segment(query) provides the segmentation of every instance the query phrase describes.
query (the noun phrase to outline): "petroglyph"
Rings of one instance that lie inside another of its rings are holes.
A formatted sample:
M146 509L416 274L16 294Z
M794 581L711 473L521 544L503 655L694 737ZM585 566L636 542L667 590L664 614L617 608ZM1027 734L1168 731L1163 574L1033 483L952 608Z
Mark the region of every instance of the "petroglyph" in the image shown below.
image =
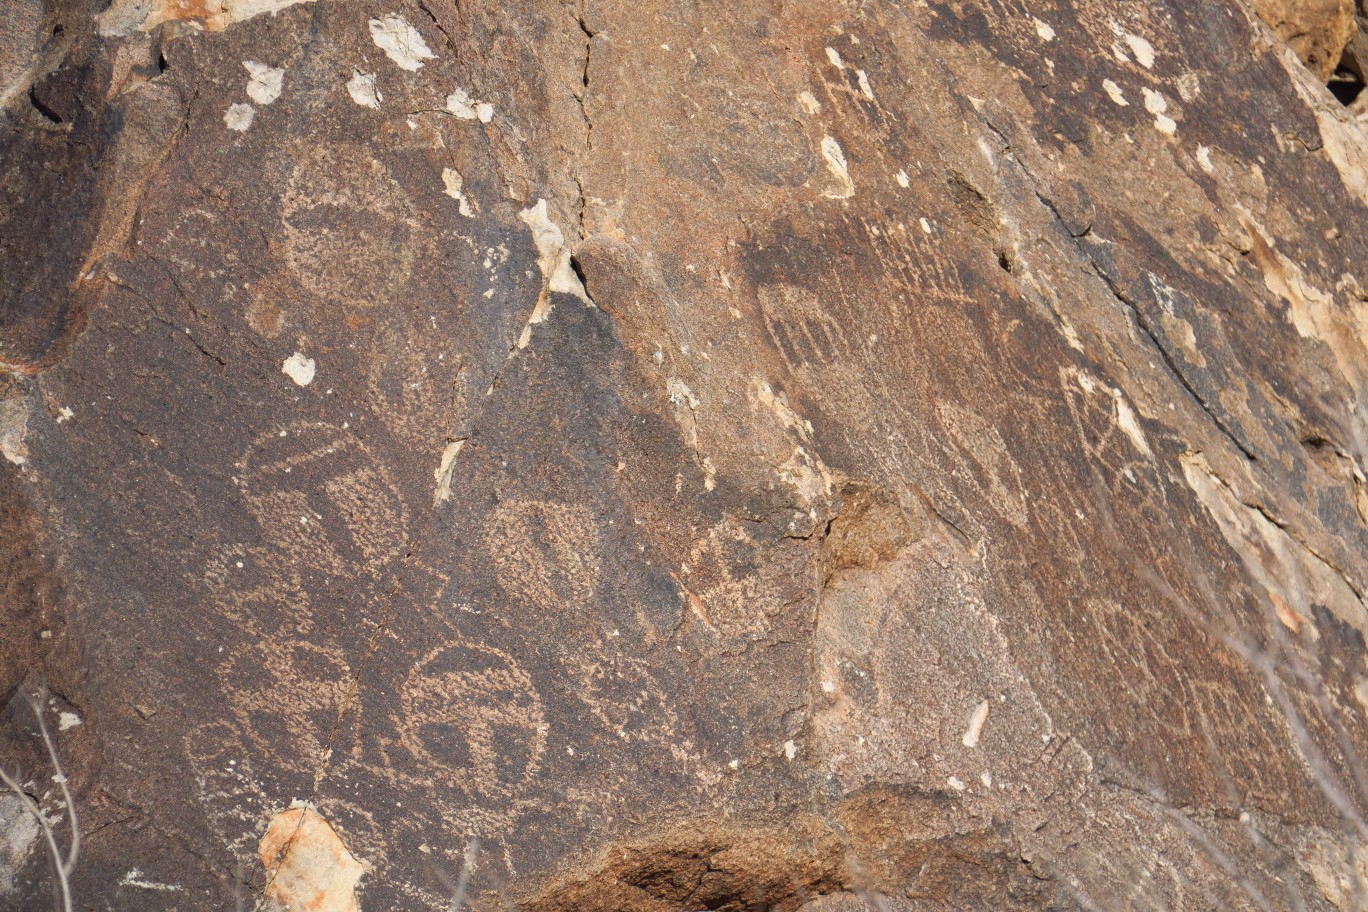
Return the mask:
M509 798L536 774L546 745L546 724L541 700L528 676L508 654L489 645L459 643L440 647L425 655L405 680L400 699L403 715L400 734L403 745L431 770L444 770L457 776L459 785L475 796Z
M759 298L767 332L772 342L790 368L797 371L816 366L829 366L848 359L854 353L846 332L830 309L810 289L785 284L762 286Z
M600 534L594 514L582 506L535 500L508 500L500 504L488 519L484 543L499 583L508 592L545 611L557 613L589 603L596 589L600 572Z
M995 511L1015 527L1024 528L1027 522L1027 507L1020 470L996 427L983 417L955 404L943 402L937 406L938 416L950 439L956 443L961 454L971 460L982 470L987 481L987 500Z
M300 772L311 771L323 760L329 732L346 697L352 670L341 648L300 638L293 630L276 639L260 632L260 641L233 653L216 670L229 709L241 733L272 766Z
M416 263L426 254L425 242L416 229L419 222L410 199L384 166L361 144L320 147L301 143L290 153L295 165L284 189L281 219L286 242L285 260L302 286L345 313L373 307L400 297Z
M259 437L243 460L242 493L268 544L302 566L340 577L351 577L379 566L400 553L406 540L408 512L386 469L354 435L324 426L301 424Z

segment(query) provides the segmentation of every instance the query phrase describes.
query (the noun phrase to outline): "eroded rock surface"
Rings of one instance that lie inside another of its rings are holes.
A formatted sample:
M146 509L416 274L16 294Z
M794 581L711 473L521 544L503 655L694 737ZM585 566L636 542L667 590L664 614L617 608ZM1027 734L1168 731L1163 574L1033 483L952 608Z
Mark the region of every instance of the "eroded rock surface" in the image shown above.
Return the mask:
M328 908L584 910L1359 909L1365 889L1368 403L1368 134L1247 6L1211 0L932 0L915 3L478 3L429 0L49 3L9 79L0 147L0 693L6 700L0 758L41 804L63 848L70 836L27 697L40 683L84 837L71 885L80 909L269 909L326 882ZM45 844L14 802L0 805L0 908L44 908L54 888Z

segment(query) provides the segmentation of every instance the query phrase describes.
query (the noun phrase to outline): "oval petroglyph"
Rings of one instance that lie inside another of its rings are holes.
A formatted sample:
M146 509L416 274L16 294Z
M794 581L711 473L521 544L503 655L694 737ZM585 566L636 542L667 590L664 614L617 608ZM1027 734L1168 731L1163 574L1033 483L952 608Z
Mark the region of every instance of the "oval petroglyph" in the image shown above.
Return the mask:
M358 145L337 145L324 148L296 147L296 162L284 193L281 215L286 244L286 261L303 287L346 310L363 309L399 299L424 248L417 217L407 194L382 163Z

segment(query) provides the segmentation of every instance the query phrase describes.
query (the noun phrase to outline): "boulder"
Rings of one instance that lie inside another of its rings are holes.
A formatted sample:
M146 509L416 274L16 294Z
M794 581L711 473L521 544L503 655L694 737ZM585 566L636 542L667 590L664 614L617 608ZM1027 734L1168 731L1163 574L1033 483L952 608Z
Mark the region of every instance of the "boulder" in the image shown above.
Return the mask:
M1251 0L1258 15L1280 39L1288 44L1307 67L1322 81L1327 81L1339 65L1344 52L1358 33L1356 0Z

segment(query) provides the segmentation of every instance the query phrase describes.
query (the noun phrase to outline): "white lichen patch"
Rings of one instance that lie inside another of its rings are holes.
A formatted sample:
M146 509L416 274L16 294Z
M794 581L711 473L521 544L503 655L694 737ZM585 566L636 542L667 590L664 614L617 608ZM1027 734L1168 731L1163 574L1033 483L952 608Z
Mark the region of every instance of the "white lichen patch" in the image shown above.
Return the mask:
M119 886L162 892L183 892L184 888L178 885L170 884L149 880L139 868L132 868L119 880Z
M40 839L41 834L40 825L22 797L7 793L0 793L0 897L4 897L16 890L15 876L22 868Z
M469 218L474 218L479 206L464 193L464 180L458 172L450 168L444 168L442 175L445 194L458 201L459 214Z
M252 105L244 103L236 103L229 106L224 115L224 121L227 128L234 131L243 132L249 129L254 119L255 111Z
M1177 86L1180 98L1186 103L1192 103L1201 93L1200 77L1195 73L1187 72L1177 79Z
M273 67L254 61L244 61L243 65L250 77L246 89L248 96L255 102L263 106L270 105L279 97L283 89L284 69Z
M293 382L302 387L306 387L314 380L316 371L316 361L297 351L283 361L282 372L288 376Z
M354 69L352 78L345 85L351 98L357 105L373 109L379 109L383 97L377 87L375 74L367 74Z
M419 70L425 61L436 56L426 44L421 34L402 17L392 14L380 19L369 20L369 29L374 43L400 68L411 72Z
M990 705L988 700L983 700L976 708L971 717L966 731L962 738L962 744L968 748L976 748L981 738L989 713Z
M1110 79L1103 80L1102 86L1112 101L1119 106L1124 107L1129 106L1129 102L1125 98L1124 94L1119 85Z
M1046 22L1038 18L1034 18L1033 23L1037 34L1043 42L1047 42L1051 41L1055 38L1056 34L1053 28Z
M58 721L58 727L59 731L66 731L82 724L82 720L77 713L68 711L59 712Z
M461 119L472 120L478 120L482 123L488 123L492 120L494 113L494 106L490 103L479 101L471 97L465 90L457 88L446 99L446 111Z
M360 912L355 887L367 869L350 852L330 825L311 807L295 806L274 816L259 844L259 856L266 873L265 899L277 909L307 909L313 912Z
M855 189L849 173L847 161L843 151L837 140L830 136L824 136L820 145L821 153L829 171L837 184L822 193L825 197L833 199L847 199L854 195Z
M821 112L822 108L820 103L810 91L805 90L798 95L798 102L805 113L812 114L817 114Z

